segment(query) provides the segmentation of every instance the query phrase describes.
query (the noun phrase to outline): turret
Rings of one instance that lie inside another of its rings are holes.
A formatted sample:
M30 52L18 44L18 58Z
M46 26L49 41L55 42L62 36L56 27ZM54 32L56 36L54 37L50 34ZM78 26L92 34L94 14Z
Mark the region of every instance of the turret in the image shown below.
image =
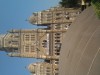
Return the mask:
M58 75L58 65L44 62L40 62L36 63L33 63L28 66L28 70L34 75Z
M8 53L7 55L11 57L17 57L28 58L32 58L45 59L50 59L54 60L59 58L59 56L53 56L45 55L41 55L34 53L35 54L30 53L32 54L28 53L30 54L26 53Z
M66 32L67 30L66 29L60 30L47 30L39 29L36 29L32 30L22 30L21 33L28 33L32 32L41 33L53 33L62 32ZM20 32L20 30L11 30L8 32L13 33L11 32L16 33Z
M3 39L4 39L5 34L1 35L0 36L0 50L3 50L4 44L2 43L4 43Z

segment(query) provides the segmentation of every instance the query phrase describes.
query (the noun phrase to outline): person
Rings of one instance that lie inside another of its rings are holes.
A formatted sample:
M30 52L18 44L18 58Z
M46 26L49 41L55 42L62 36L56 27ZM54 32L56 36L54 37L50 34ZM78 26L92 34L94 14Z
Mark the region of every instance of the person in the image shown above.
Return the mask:
M88 4L88 6L91 6L91 0L86 0L86 1Z
M81 0L81 10L82 12L85 8L86 10L86 0Z

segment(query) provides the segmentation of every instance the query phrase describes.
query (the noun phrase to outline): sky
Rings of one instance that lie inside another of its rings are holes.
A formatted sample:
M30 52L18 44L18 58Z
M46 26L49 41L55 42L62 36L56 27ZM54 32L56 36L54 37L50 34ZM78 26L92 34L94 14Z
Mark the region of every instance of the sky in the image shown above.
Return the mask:
M38 27L31 24L27 21L26 20L31 16L33 12L36 12L48 9L51 7L53 7L57 5L59 4L57 3L61 0L0 0L0 34L4 34L7 33L8 30L13 29L33 29ZM8 57L5 52L0 52L0 75L30 75L29 71L24 67L26 67L31 63L39 61L42 61L38 59L38 60L31 58L32 59L28 58L22 58L12 57Z

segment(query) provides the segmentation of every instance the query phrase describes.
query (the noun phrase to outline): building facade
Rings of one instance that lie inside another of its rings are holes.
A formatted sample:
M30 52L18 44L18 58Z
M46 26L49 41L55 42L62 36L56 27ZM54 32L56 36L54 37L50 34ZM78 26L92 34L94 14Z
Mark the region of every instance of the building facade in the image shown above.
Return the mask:
M53 33L53 34L57 32L61 32L63 33L67 31L65 30L47 30L39 29L35 29L33 30L12 30L8 32L10 33L7 33L4 37L0 38L3 43L1 44L1 48L3 48L9 52L8 55L14 57L14 56L17 57L22 57L35 58L50 59L58 59L58 57L59 57L57 53L59 51L57 51L54 53L53 51L54 55L53 53L52 55L52 50L53 52L52 47L53 46L52 43L56 42L55 43L59 46L56 48L60 48L62 42L59 43L59 40L58 42L56 37L54 42L52 41L54 40L51 40L51 33ZM62 38L61 36L58 37Z
M15 57L33 58L45 59L44 60L44 62L40 62L32 64L30 64L28 68L32 75L58 75L58 71L59 57L61 48L63 41L65 35L64 35L67 30L70 26L71 24L76 18L79 14L80 13L80 9L70 8L54 7L55 8L50 8L50 9L39 12L33 13L33 15L29 18L29 22L32 24L40 26L44 26L48 27L44 29L43 28L39 29L25 30L10 30L9 33L8 33L4 35L0 35L0 50L3 51L1 50L8 52L8 56Z
M31 24L42 25L56 24L70 23L71 23L75 20L76 16L80 13L80 9L78 7L77 9L73 8L65 8L58 6L59 7L54 7L47 10L41 11L42 12L37 12L33 13L33 15L29 17L29 21Z
M32 75L58 75L58 65L54 64L52 64L44 62L40 62L36 63L33 63L28 66L28 69Z
M67 30L70 26L71 24L76 18L80 13L81 12L80 8L74 9L76 8L65 8L58 6L59 7L54 7L47 10L41 11L42 12L37 12L33 13L33 15L28 18L30 19L28 19L31 24L41 26L48 26L46 27L50 30ZM54 32L56 33L52 33L48 34L50 35L50 37L49 41L53 41L51 42L50 43L50 48L51 52L50 55L58 55L59 57L60 52L61 44L62 46L62 41L64 38L64 33L62 32Z

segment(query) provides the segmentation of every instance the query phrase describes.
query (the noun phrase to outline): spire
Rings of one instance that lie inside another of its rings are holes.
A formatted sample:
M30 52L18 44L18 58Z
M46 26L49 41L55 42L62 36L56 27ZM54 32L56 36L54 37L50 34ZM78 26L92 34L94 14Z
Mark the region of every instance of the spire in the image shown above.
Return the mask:
M7 55L11 57L17 57L30 58L36 58L36 54L24 53L8 53Z
M31 65L30 63L28 67L27 67L30 72L34 74L36 70L37 64L36 63L32 63Z
M50 59L54 60L60 58L57 56L52 56L42 55L38 55L35 53L8 53L7 55L11 57L17 57L28 58L32 58L45 59Z
M5 35L6 34L0 34L0 50L4 49L3 48L3 39Z
M35 29L31 30L22 30L21 33L24 33L22 32L27 33L31 32L44 33L51 33L62 32L66 32L67 30L68 29L58 30L48 30L38 29ZM20 32L20 30L12 30L8 32L12 32L16 33Z

